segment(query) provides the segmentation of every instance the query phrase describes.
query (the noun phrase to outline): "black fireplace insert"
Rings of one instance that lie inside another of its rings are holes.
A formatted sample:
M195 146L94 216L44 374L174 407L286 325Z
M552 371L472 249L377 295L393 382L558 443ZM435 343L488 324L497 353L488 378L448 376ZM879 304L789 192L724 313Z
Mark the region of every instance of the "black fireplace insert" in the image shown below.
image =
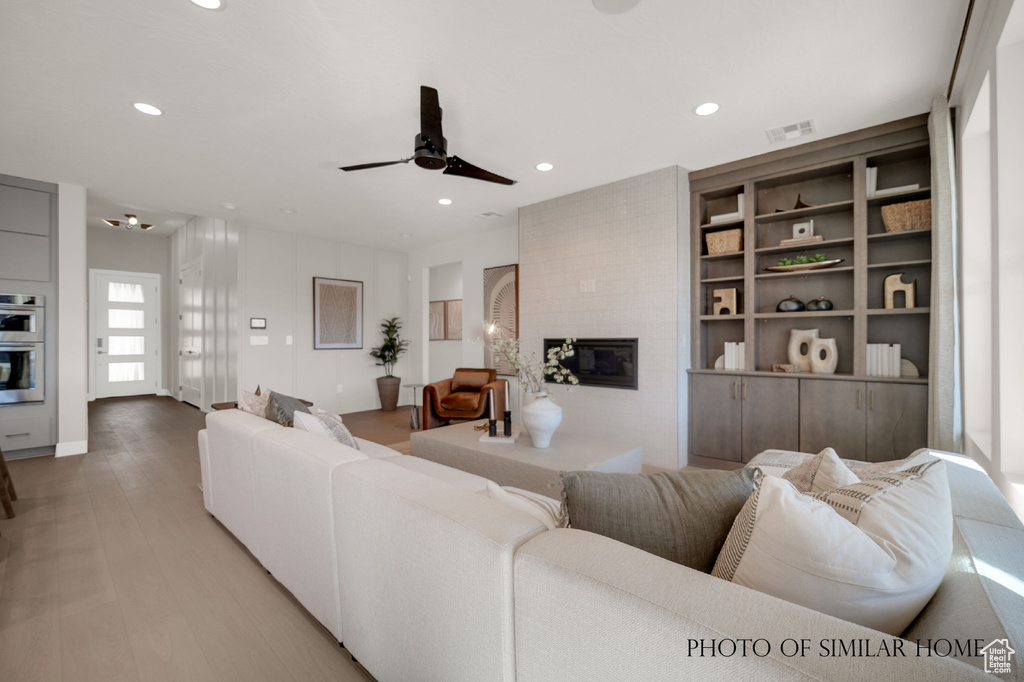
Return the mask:
M578 378L580 385L595 386L638 390L638 339L587 339L579 338L573 343L574 355L560 362ZM559 348L566 340L562 339L544 339L544 358L551 347Z

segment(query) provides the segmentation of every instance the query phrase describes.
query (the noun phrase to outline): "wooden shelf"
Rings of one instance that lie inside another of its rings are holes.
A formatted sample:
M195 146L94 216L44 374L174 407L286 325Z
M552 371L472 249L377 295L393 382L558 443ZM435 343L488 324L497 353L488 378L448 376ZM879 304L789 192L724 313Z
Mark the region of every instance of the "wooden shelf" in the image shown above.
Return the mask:
M705 261L723 260L727 259L740 257L741 259L744 255L743 250L735 252L725 254L707 255L701 255L700 258Z
M899 377L861 376L846 373L818 374L807 372L785 373L766 370L730 370L707 368L687 369L687 374L719 374L749 376L768 376L783 379L805 379L845 381L854 381L886 383L895 383L925 385L929 383L926 377Z
M923 259L919 260L898 261L887 263L874 263L867 266L868 269L883 269L898 268L918 266L927 266L931 265L931 259Z
M931 193L930 187L923 187L913 190L908 190L903 192L879 196L869 197L867 201L868 206L875 206L886 205L892 203L899 203L906 201L929 198Z
M782 278L824 275L842 273L852 273L854 269L853 266L844 266L842 267L836 267L808 270L788 272L775 272L759 273L755 275L755 279L773 279Z
M930 314L930 307L916 307L914 308L874 309L867 309L867 315L870 316L912 315L917 315Z
M754 250L754 254L772 253L792 251L806 251L851 245L854 243L854 238L845 238L826 240L802 244L781 246L761 247Z
M740 320L744 319L744 314L740 313L741 314L719 315L700 315L699 318L703 321L717 321Z
M713 278L703 279L701 281L702 284L715 284L733 282L741 282L745 279L743 275L739 275L737 276L733 276Z
M793 220L827 214L853 210L854 204L853 200L837 202L804 208L759 215L755 216L755 220L759 223L764 223Z
M910 230L898 232L888 232L869 234L867 238L869 242L909 239L923 237L927 237L930 241L931 237L931 228L916 230Z
M700 228L703 231L707 231L716 230L720 228L741 226L745 223L743 218L738 218L736 219L712 223L706 223L701 225Z
M760 313L754 313L755 319L813 318L818 317L851 317L855 314L853 310L808 311L807 310L789 313L776 312Z

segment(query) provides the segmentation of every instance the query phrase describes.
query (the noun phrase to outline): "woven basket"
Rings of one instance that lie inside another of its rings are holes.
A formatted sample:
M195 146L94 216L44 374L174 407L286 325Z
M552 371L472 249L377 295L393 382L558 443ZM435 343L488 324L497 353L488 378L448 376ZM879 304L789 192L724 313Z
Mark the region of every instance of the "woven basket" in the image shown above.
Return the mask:
M742 248L742 229L734 229L707 233L705 237L708 251L708 255L719 255L739 252Z
M931 228L931 199L922 200L882 206L881 212L886 232L898 232Z

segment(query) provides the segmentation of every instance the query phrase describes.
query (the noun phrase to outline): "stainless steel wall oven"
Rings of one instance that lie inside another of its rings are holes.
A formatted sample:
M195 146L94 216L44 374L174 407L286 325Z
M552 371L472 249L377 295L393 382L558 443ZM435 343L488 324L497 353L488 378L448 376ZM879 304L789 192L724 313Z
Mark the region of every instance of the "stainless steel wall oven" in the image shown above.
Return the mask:
M45 312L43 295L0 294L0 406L15 404L42 402L44 397L45 337L44 328Z

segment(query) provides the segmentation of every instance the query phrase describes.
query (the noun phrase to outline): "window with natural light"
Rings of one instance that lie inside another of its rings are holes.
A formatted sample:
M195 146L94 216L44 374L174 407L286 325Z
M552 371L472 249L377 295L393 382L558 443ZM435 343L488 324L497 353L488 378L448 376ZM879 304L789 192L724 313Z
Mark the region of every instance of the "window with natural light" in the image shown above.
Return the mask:
M108 327L111 329L142 329L145 327L144 316L144 311L140 310L114 309L108 310Z
M143 285L138 284L115 282L109 282L108 287L108 302L145 303Z
M108 366L108 381L112 383L117 382L140 381L145 380L145 371L143 362L136 362L122 363L110 363Z
M109 354L113 356L130 355L141 355L145 353L144 336L109 336Z

